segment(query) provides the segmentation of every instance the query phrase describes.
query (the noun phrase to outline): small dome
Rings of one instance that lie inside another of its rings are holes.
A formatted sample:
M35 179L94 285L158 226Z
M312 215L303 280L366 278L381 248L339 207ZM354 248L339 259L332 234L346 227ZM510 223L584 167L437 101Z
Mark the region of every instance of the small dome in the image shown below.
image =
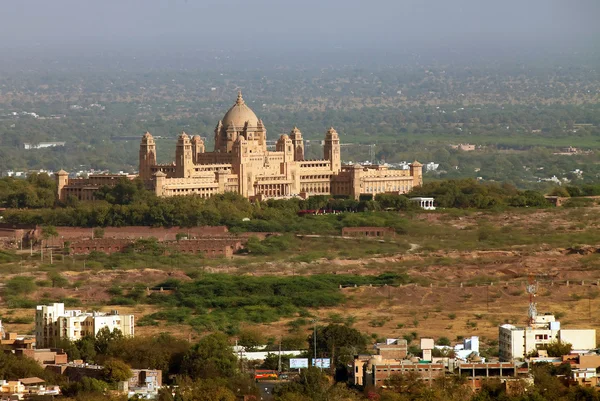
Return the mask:
M410 164L411 166L416 167L422 167L423 165L417 161L415 160L414 162Z
M68 175L68 173L64 170L62 169L60 170L55 174L61 176Z
M165 172L159 171L155 173L154 176L157 177L164 177L168 176L164 173Z
M147 132L143 135L143 138L149 139L154 137L149 133L151 132L147 131L145 131Z
M192 138L192 142L196 143L199 142L203 142L202 138L198 135L194 135Z
M183 130L182 132L179 136L179 139L182 140L188 140L189 138L189 137Z
M234 126L238 128L243 128L247 121L249 126L253 127L257 126L259 121L257 117L253 111L246 105L240 90L238 93L238 97L235 103L227 112L224 116L222 120L222 124L226 127L230 126Z
M281 134L279 139L283 141L286 141L290 139L288 135L284 134Z

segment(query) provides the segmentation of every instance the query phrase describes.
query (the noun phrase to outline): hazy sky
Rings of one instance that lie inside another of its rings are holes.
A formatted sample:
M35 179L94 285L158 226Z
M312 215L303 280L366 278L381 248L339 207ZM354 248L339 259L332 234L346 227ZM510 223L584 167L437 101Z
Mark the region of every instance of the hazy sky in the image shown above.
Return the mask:
M600 42L600 0L294 0L4 0L0 0L0 43L3 47L42 46L65 48L75 45L94 46L148 44L204 48L218 48L224 46L236 49L321 48L335 47L352 48L435 45L441 43L467 45L471 42L505 44L568 43L583 39Z

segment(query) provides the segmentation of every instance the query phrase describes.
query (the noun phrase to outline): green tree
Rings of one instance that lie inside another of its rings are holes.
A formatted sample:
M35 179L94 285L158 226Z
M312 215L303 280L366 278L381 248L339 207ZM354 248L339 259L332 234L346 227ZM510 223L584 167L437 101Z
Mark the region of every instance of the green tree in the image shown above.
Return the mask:
M184 340L178 339L167 333L162 333L156 336L128 337L110 342L108 348L107 355L119 358L134 368L140 369L144 368L159 369L163 371L163 377L167 377L170 374L178 374L180 371L180 365L184 355L189 349L189 343Z
M107 326L99 330L95 338L94 347L97 354L102 355L106 355L111 342L122 340L124 336L120 330L115 328L112 332L110 330Z
M69 281L59 273L57 272L51 272L47 274L52 284L52 287L59 288L63 288L69 285Z
M72 382L65 386L61 387L62 394L65 396L72 397L78 396L82 399L90 399L95 394L101 394L103 398L108 389L108 383L94 378L87 377L83 377L80 381L76 381Z
M350 357L366 349L366 338L357 330L344 325L334 324L330 324L326 326L317 327L316 337L317 353L319 355L325 353L331 356L332 362L332 367L336 365L344 366ZM314 350L314 333L308 337L309 349L309 354L313 356Z
M42 229L41 234L43 239L47 240L51 238L56 237L59 235L55 227L51 225L47 225L42 227Z
M329 380L326 374L318 368L312 367L302 370L299 376L293 381L282 385L275 389L274 390L275 398L277 401L282 400L300 400L305 399L299 397L305 397L309 400L320 401L325 401L327 398L327 392L329 388Z
M564 355L568 355L572 349L572 344L565 342L561 342L559 339L548 344L541 345L538 349L547 350L549 356L554 357L560 357Z
M204 337L184 355L181 365L181 373L188 376L193 379L202 379L218 377L231 377L237 372L237 358L233 352L226 336L221 333L214 333Z
M80 358L89 363L95 363L97 354L95 346L95 337L91 336L86 336L77 340L75 344L78 350Z
M103 380L109 383L116 383L129 380L132 376L132 372L130 368L127 364L122 361L118 359L111 358L103 362L103 366L102 373Z
M256 329L251 329L247 328L240 331L239 335L238 344L244 347L249 351L254 351L259 346L265 344L265 339L262 333Z
M33 359L26 357L18 357L11 353L0 352L0 376L5 380L17 380L21 378L34 376L49 380L52 379L51 375L46 372L38 362Z

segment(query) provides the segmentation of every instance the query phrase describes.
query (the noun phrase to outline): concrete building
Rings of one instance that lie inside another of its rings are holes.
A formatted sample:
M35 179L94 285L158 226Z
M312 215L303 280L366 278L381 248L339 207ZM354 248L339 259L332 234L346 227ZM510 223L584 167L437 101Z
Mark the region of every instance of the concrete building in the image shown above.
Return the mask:
M518 379L529 385L533 385L533 379L529 374L528 367L518 367L515 362L459 362L456 367L458 375L467 379L466 384L474 391L480 390L483 384L487 379L492 378L498 379L503 383Z
M374 346L377 355L379 355L384 359L403 359L407 357L408 353L408 342L404 339L386 339L386 343L379 343Z
M35 345L35 337L28 335L19 335L15 333L6 332L2 333L2 326L0 321L0 332L2 335L0 338L0 347L7 350L24 349L32 349Z
M45 381L36 377L30 377L12 381L0 380L0 401L8 401L28 399L38 396L46 396L50 399L54 399L54 396L57 396L61 394L59 386L48 386L44 385Z
M579 386L596 388L598 385L598 379L597 375L596 368L574 368L571 372L571 376L569 384L574 385L579 385Z
M384 359L379 355L374 355L369 360L364 367L363 385L368 386L380 387L385 385L385 381L395 375L401 375L411 373L417 374L426 384L431 384L433 380L444 376L446 371L444 363L436 363L414 360L400 360L392 359L390 360Z
M559 341L572 344L573 350L587 350L596 348L596 329L561 329L560 322L556 321L552 314L541 315L536 316L534 323L526 327L519 327L509 324L504 324L499 327L499 356L501 361L510 361L514 359L523 359L527 354L553 342Z
M36 309L35 325L36 341L37 347L47 347L54 346L60 339L68 339L74 341L86 336L96 336L101 329L107 328L111 331L117 329L121 331L124 336L134 336L134 315L119 315L118 311L114 310L109 313L95 312L83 312L80 310L64 310L64 303L55 303L50 305L38 305Z
M381 193L405 193L422 184L422 164L416 161L409 165L409 170L390 170L387 166L373 165L343 165L341 160L340 139L336 130L332 128L326 131L323 143L323 160L305 160L303 133L295 126L289 135L282 134L276 142L275 151L267 150L266 126L246 104L240 92L235 103L218 123L214 131L214 152L206 152L204 140L198 134L190 138L184 131L178 136L174 162L167 164L157 164L156 144L152 135L148 132L142 136L139 153L139 176L150 190L162 197L194 194L206 198L220 193L234 192L250 199L259 199L301 197L305 198L315 195L343 195L358 199L362 195L375 195ZM91 176L87 179L69 179L68 174L61 170L56 175L59 199L64 200L71 194L81 200L93 200L93 193L103 185L115 185L116 176Z
M55 348L49 349L38 349L18 349L14 350L15 356L22 356L30 358L36 360L40 365L45 366L51 364L60 364L67 363L68 357L64 350Z

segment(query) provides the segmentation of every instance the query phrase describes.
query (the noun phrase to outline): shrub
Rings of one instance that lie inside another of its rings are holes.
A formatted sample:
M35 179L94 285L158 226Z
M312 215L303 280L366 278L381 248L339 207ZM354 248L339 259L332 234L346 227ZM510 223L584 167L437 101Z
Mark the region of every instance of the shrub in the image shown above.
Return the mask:
M158 326L159 324L159 322L158 322L149 316L145 315L147 316L144 316L135 322L137 324L135 325L141 327L148 326Z
M35 308L36 304L36 302L32 300L24 298L18 297L11 297L6 299L6 303L9 308L13 308L30 309Z
M442 346L450 346L451 344L450 340L446 337L441 337L437 340L436 344Z
M6 281L5 287L4 291L7 296L25 294L31 293L36 290L36 285L32 277L20 276L16 276Z

